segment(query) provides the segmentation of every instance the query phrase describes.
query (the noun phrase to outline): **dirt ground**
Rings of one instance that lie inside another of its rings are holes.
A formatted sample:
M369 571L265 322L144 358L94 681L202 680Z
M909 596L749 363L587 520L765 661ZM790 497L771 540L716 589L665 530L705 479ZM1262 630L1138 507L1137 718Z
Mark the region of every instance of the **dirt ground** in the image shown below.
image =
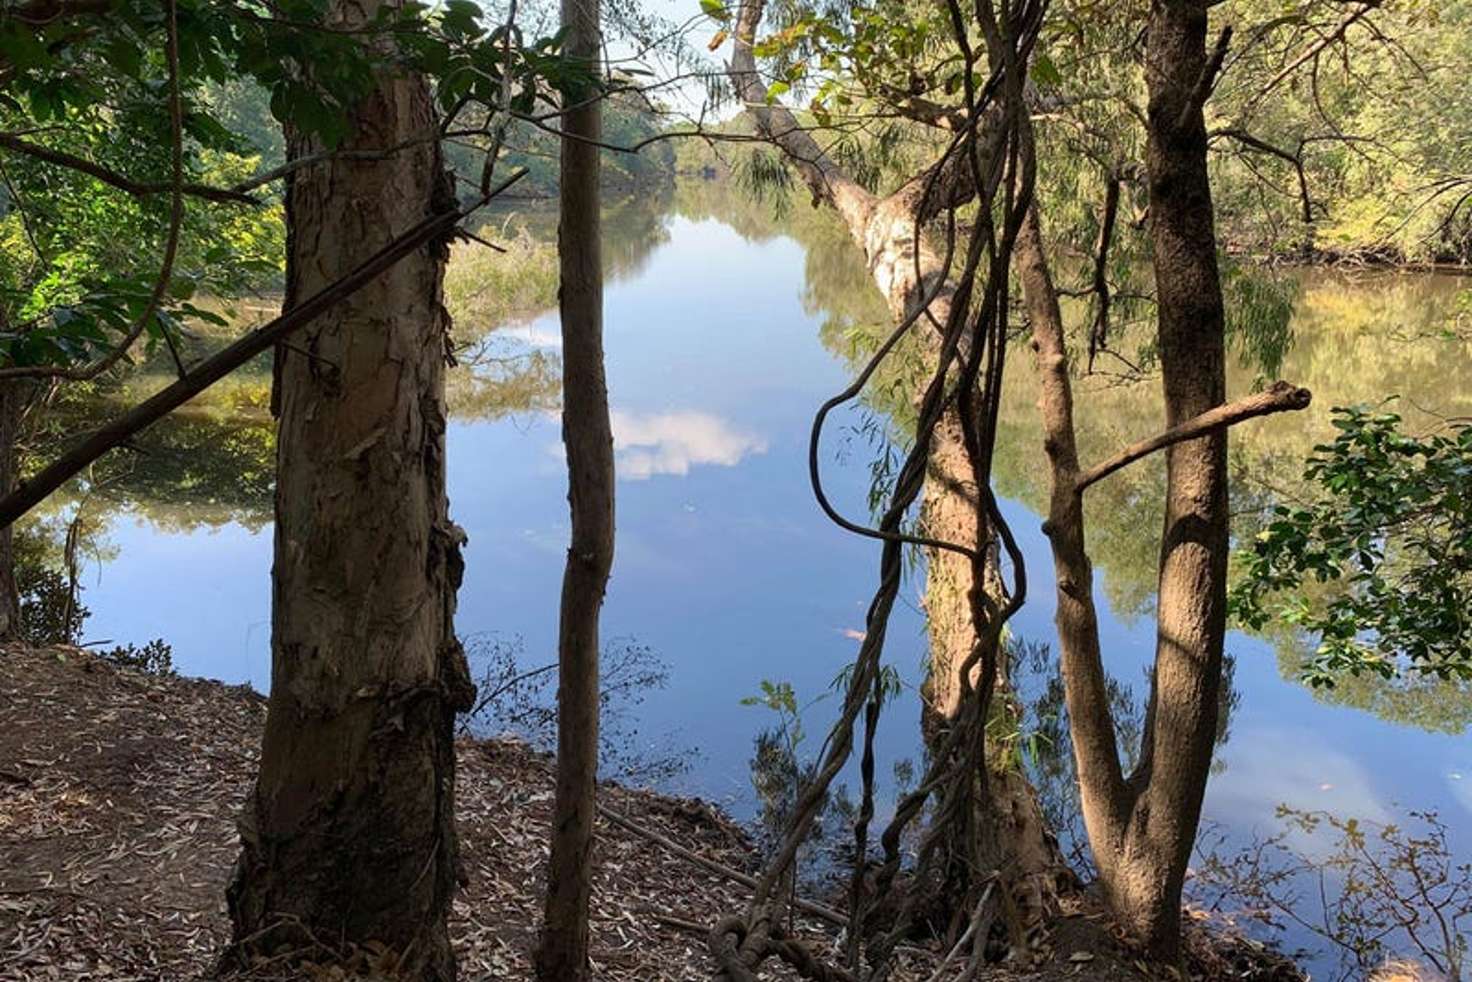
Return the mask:
M238 847L235 822L254 770L266 700L252 691L200 680L158 677L118 668L77 649L0 649L0 980L183 980L207 977L229 935L223 893ZM553 785L550 760L518 743L464 739L459 746L458 813L469 886L455 902L451 926L464 980L530 980L529 956L540 911L541 879ZM743 887L663 847L651 838L604 818L598 828L593 926L596 978L612 980L705 980L711 974L703 931L722 915L743 910ZM709 805L605 785L601 803L627 822L725 866L752 873L756 857L741 830ZM1144 978L1093 917L1081 915L1061 920L1035 971L993 970L988 980L1088 979L1110 982ZM897 981L930 979L940 955L918 946L902 951ZM1270 978L1237 970L1222 958L1200 978ZM815 920L800 927L809 940L831 946L833 930ZM343 978L299 969L289 976L262 965L261 977ZM768 978L794 977L774 966Z

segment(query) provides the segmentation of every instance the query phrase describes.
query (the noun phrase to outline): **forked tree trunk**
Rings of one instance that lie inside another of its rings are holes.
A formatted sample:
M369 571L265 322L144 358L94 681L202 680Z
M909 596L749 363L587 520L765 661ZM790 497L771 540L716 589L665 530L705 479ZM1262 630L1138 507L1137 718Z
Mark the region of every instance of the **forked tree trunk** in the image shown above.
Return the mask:
M599 619L614 551L614 460L602 344L602 281L599 158L601 104L591 86L569 88L564 100L575 107L563 117L561 156L559 247L561 285L559 294L563 343L563 439L568 463L571 540L566 561L560 606L557 781L543 928L536 960L541 982L581 982L589 978L589 916L599 736ZM601 53L598 0L563 0L563 25L568 31L565 52L593 66Z
M1229 543L1225 427L1167 447L1166 513L1159 564L1158 632L1153 683L1139 763L1133 775L1123 775L1109 706L1087 553L1067 357L1063 328L1034 212L1018 238L1018 263L1038 351L1046 451L1053 471L1053 492L1046 527L1054 553L1063 675L1085 822L1106 900L1122 926L1155 958L1171 963L1179 958L1181 891L1195 838L1216 735L1225 624L1226 567ZM1222 404L1225 393L1224 318L1206 160L1206 135L1201 104L1211 80L1206 47L1207 1L1155 0L1148 28L1150 229L1159 312L1158 334L1167 429Z
M348 948L378 941L396 954L403 979L450 980L456 973L445 921L457 880L453 727L455 713L470 707L475 693L452 625L464 534L449 520L445 486L445 382L447 316L441 301L445 246L438 242L407 258L304 330L292 347L279 351L276 399L279 409L272 637L272 685L258 780L241 819L242 851L229 892L235 942L248 952L303 947L320 961L320 944ZM447 209L437 145L418 141L381 159L336 160L296 172L288 190L288 305L336 279L432 211ZM345 149L393 148L433 130L435 120L426 83L416 75L385 75L353 114ZM371 19L378 5L338 0L327 13L332 24L347 29ZM312 140L288 133L293 158L319 151Z
M1148 784L1130 813L1128 841L1110 878L1116 908L1156 956L1173 960L1178 954L1181 891L1198 824L1216 736L1226 615L1226 581L1229 537L1226 429L1167 448L1167 494L1160 560L1155 673L1139 771ZM1224 306L1217 262L1214 213L1207 167L1207 137L1201 104L1211 80L1206 46L1209 0L1157 0L1151 10L1146 58L1149 95L1147 165L1150 193L1150 231L1158 311L1158 337L1167 427L1173 427L1225 402Z

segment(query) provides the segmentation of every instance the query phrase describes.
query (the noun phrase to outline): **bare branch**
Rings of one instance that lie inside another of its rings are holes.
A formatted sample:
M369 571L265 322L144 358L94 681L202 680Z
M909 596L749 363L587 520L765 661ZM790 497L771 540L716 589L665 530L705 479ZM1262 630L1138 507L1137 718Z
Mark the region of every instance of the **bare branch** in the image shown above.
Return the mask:
M1205 65L1197 82L1186 103L1182 108L1176 123L1177 130L1186 128L1192 116L1200 112L1210 95L1228 52L1233 32L1229 24L1220 33L1212 54Z
M33 0L33 2L23 4L9 11L9 15L18 21L34 27L44 26L59 19L78 16L90 16L108 12L113 4L113 0Z
M1310 390L1279 381L1263 391L1233 402L1214 408L1162 433L1129 446L1107 460L1080 473L1075 481L1074 490L1079 495L1089 486L1134 462L1171 445L1200 437L1217 430L1254 418L1286 411L1304 410L1311 404Z
M1287 162L1294 167L1298 180L1303 222L1307 225L1313 224L1313 214L1312 201L1303 159L1303 143L1300 143L1299 151L1295 154L1274 145L1253 135L1245 130L1237 128L1226 128L1211 132L1210 137L1224 137L1232 139L1252 149L1278 158Z
M9 133L0 133L0 147L14 152L86 174L110 186L136 196L170 193L175 185L168 182L141 182L82 157L36 144ZM181 189L184 195L219 202L242 203L254 205L261 202L243 191L200 184L184 183Z
M1108 261L1118 215L1122 182L1118 173L1112 173L1107 176L1105 203L1100 222L1100 229L1094 257L1093 290L1098 304L1094 321L1089 336L1088 367L1091 373L1098 351L1106 347L1110 322L1111 294L1108 276Z

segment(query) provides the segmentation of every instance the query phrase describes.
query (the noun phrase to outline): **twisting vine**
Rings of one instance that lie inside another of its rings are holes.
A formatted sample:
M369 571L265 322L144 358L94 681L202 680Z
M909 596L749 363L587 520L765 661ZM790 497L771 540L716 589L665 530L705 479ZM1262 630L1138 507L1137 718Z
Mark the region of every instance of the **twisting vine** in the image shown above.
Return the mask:
M901 866L901 838L936 793L941 803L921 839L914 874L924 883L950 825L972 821L967 791L977 783L986 802L985 722L997 675L1003 628L1025 599L1026 583L1022 554L990 491L990 475L1006 348L1011 254L1033 193L1034 166L1024 98L1024 73L1047 0L1001 0L1000 17L992 0L975 0L973 17L986 43L989 76L978 89L969 69L980 60L969 44L967 18L957 0L947 0L952 30L965 61L965 121L929 173L911 214L920 298L845 390L823 403L815 415L809 443L810 479L820 507L840 528L882 541L878 584L866 614L866 633L845 690L842 710L824 742L817 771L800 792L784 838L758 880L746 912L717 922L708 939L721 981L754 982L761 961L775 955L807 979L880 982L890 974L892 952L909 927L918 890L906 893L893 923L860 955L868 904L862 884L873 805L873 742L881 707L881 658L889 619L900 585L906 544L960 554L970 562L973 575L968 599L975 641L961 669L962 706L918 787L904 798L879 838L883 853L872 896L889 893ZM876 528L848 520L833 507L824 489L817 454L825 421L835 408L855 398L922 316L938 330L933 370L921 397L913 441ZM775 908L778 893L834 779L852 756L856 722L864 714L862 766L863 798L854 829L856 868L850 890L848 936L843 967L826 963L785 930ZM959 421L979 513L975 541L956 542L905 532L902 523L923 489L937 430L951 412ZM919 273L918 242L937 214L937 187L956 154L969 173L971 192L947 200L943 273L929 284ZM969 931L978 952L984 943L999 880L1004 888L1007 870L983 868L973 849ZM1014 582L999 598L984 587L996 536L1011 561ZM953 277L959 198L975 202L976 214L960 268ZM944 324L930 312L931 305L949 282L954 290Z

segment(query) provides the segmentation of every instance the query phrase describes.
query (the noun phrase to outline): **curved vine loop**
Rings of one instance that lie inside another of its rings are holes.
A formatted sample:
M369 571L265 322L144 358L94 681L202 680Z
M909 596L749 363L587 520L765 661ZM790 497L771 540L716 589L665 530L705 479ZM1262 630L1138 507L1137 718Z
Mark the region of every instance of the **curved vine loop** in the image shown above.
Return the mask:
M759 878L746 912L725 917L713 927L708 941L720 981L753 982L762 960L777 956L805 978L823 982L880 982L889 975L892 953L913 919L917 889L905 893L893 923L860 953L871 902L863 888L869 824L873 815L873 742L881 708L881 660L888 623L901 583L905 545L961 554L973 565L973 587L968 598L975 642L961 669L962 707L917 788L902 801L879 839L883 854L872 895L888 894L900 872L901 838L937 793L941 804L922 836L913 875L924 883L949 824L971 822L965 790L985 778L985 722L997 675L1003 628L1026 598L1024 559L989 486L1008 330L1009 273L1013 246L1033 196L1034 168L1024 97L1025 71L1047 0L1008 5L999 20L992 0L976 0L973 20L987 44L988 78L978 87L964 70L966 120L927 175L912 216L918 273L918 245L934 218L940 175L957 154L970 174L970 196L951 195L946 207L943 273L928 283L918 274L919 296L848 387L818 407L810 436L808 462L813 492L824 513L842 529L882 541L878 585L867 610L865 636L845 689L842 709L819 751L820 766L801 789L783 838ZM922 317L936 327L932 370L919 402L914 436L880 520L873 528L848 519L833 506L823 485L818 453L825 422L833 410L855 398ZM851 890L845 966L828 964L784 929L775 910L779 885L791 872L798 849L810 833L833 781L853 754L856 723L863 716L863 800L855 826L856 864ZM936 431L949 412L958 415L979 514L975 541L954 542L906 531L903 526L924 485ZM976 895L966 906L977 951L985 941L984 912L1006 870L975 868ZM1011 562L1014 582L996 598L982 586L998 540ZM968 67L980 60L968 43L968 18L957 0L946 0L955 39ZM955 269L958 196L974 203L975 217L959 269ZM817 184L832 185L836 172L830 161L799 155L794 158ZM732 73L755 74L748 37L739 37ZM738 31L755 32L763 0L744 0ZM952 292L945 322L931 314L932 302L948 287Z

